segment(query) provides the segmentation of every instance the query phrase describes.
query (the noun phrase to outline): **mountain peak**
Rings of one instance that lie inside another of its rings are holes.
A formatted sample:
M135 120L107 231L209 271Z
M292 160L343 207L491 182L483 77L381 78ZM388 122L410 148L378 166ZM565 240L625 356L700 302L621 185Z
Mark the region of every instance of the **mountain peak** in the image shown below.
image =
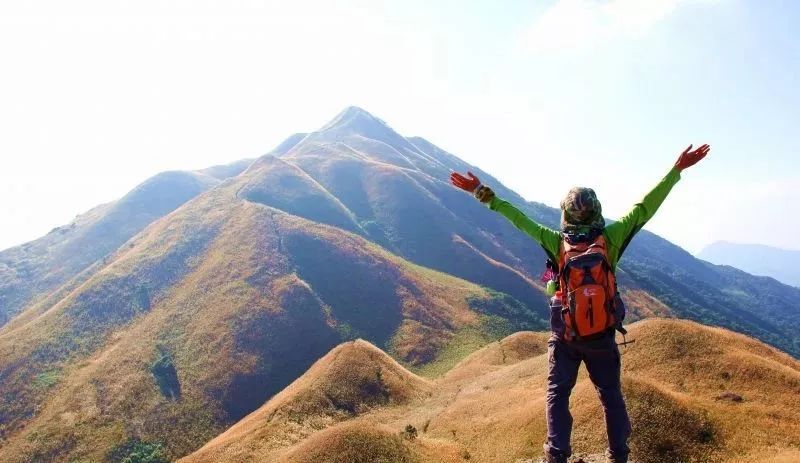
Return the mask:
M343 130L347 132L365 135L391 130L384 121L374 116L362 108L355 106L349 106L342 111L320 130L320 132L326 132Z
M357 106L352 105L345 108L339 115L342 116L350 116L361 115L371 117L375 117L364 109Z
M303 141L323 143L345 143L350 147L372 155L381 161L407 168L420 168L432 165L436 165L436 161L423 153L381 119L356 106L349 106L318 131L310 135Z

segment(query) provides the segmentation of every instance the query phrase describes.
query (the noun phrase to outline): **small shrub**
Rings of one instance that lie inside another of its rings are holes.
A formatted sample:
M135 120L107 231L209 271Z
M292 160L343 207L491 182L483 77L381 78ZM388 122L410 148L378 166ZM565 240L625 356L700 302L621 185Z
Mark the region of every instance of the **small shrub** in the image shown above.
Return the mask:
M738 403L744 402L744 398L740 395L730 391L726 391L716 396L716 400L726 400Z
M35 378L33 382L37 388L46 389L54 385L58 382L61 373L57 370L49 370L42 373L38 374Z
M158 352L158 356L150 367L150 370L154 377L163 396L172 399L180 399L181 391L180 383L177 374L171 355L164 349L159 347Z
M418 431L417 430L413 425L409 424L405 427L404 431L401 434L404 438L408 440L412 440L416 439L418 435Z

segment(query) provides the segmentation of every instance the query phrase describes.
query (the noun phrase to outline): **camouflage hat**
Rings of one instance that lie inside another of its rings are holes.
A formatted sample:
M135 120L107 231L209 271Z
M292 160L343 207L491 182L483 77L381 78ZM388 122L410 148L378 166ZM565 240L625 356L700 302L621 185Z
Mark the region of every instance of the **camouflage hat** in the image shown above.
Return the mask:
M560 206L562 211L561 224L562 229L566 230L566 228L587 226L594 228L601 229L605 227L605 222L602 213L601 204L597 198L595 192L590 188L580 187L576 187L571 189L562 201Z

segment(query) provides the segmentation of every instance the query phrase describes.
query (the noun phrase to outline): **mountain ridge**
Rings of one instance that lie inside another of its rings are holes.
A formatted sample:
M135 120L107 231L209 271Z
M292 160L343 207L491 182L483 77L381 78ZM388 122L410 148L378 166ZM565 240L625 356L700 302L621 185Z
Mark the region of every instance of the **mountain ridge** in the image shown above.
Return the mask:
M167 214L197 195L217 184L219 180L206 174L189 171L170 171L157 174L141 183L120 199L94 208L78 216L69 224L55 228L46 235L34 241L0 251L0 327L27 305L32 302L37 293L44 293L55 290L76 275L116 249L151 222Z
M788 285L800 287L800 272L794 268L794 264L800 256L800 250L789 250L767 245L735 243L724 241L718 241L706 247L697 254L698 258L720 265L727 265L758 276L768 276Z

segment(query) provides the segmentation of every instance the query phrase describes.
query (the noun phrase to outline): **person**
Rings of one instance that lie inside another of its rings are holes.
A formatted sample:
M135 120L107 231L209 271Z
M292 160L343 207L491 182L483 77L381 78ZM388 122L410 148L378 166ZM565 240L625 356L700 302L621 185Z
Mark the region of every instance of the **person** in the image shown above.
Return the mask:
M549 366L546 405L547 438L543 448L547 463L566 463L571 451L572 416L569 411L569 397L575 384L580 364L584 362L601 401L604 412L608 440L607 463L626 463L629 453L628 440L631 428L621 388L620 372L621 364L619 349L615 339L616 330L624 331L620 324L624 316L624 307L617 291L614 274L620 258L633 237L653 216L680 177L682 171L696 164L708 154L710 146L706 144L692 151L692 144L683 152L667 175L619 221L606 225L597 196L591 188L580 187L572 188L561 202L561 231L552 230L530 219L510 203L499 198L470 171L466 177L454 171L450 177L452 185L471 193L492 210L500 213L541 245L556 268L559 290L551 300L551 325L553 332L548 343ZM583 306L585 316L576 317L576 309ZM594 270L588 262L599 262ZM601 304L606 310L594 309ZM603 273L604 267L609 270L606 277ZM574 262L582 262L575 270ZM576 285L584 291L575 290Z

